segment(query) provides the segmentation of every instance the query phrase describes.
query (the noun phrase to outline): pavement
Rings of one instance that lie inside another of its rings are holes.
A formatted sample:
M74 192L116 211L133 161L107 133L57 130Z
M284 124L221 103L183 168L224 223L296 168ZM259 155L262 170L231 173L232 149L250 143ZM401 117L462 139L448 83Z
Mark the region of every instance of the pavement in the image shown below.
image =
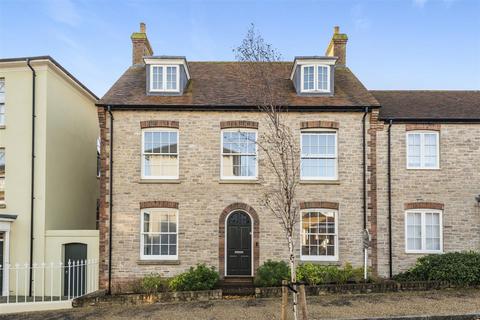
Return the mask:
M374 294L343 294L308 297L308 304L309 320L324 319L392 319L413 320L422 319L437 320L452 319L459 320L476 319L480 320L480 289L464 289L421 292L409 292ZM52 319L85 320L101 319L112 320L134 320L138 319L185 320L268 320L279 319L280 309L280 298L270 299L239 298L237 299L226 299L214 301L140 305L110 305L86 307L67 310L29 313L0 316L0 320L48 320Z

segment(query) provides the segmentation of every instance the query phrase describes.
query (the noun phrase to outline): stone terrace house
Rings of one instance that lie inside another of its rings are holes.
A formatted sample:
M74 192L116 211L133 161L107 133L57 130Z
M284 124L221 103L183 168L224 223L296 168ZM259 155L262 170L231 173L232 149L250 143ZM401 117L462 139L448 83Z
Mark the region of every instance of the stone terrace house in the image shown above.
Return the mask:
M262 154L253 141L266 130L264 115L257 111L260 103L251 95L245 82L236 71L243 66L237 62L191 62L180 56L154 56L143 25L132 35L133 63L97 104L101 130L101 211L100 216L101 285L118 291L132 279L154 272L170 277L198 263L214 266L222 277L254 275L258 266L268 259L286 259L288 250L279 222L262 205L263 191L273 179L265 169ZM382 276L406 269L420 254L480 248L480 210L474 197L480 193L480 175L476 167L480 158L480 94L476 92L369 92L346 65L346 36L336 28L325 56L297 57L294 62L273 63L271 76L284 106L289 106L287 120L301 143L301 173L298 196L301 213L296 240L299 260L319 263L364 265L363 233L366 228L371 234L367 263Z

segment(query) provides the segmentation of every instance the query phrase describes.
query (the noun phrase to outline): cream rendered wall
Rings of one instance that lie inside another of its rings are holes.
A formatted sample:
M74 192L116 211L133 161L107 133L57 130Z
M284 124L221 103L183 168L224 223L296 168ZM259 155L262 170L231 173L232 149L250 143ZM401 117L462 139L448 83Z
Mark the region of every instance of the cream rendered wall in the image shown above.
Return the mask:
M98 196L98 181L96 175L96 141L99 135L99 128L96 108L93 100L80 92L53 70L49 70L47 77L47 99L48 109L47 113L46 168L46 230L77 229L95 229L96 219L96 200Z
M11 224L10 242L10 262L29 262L30 216L31 154L32 84L32 74L24 62L7 68L0 68L0 77L5 79L5 103L6 113L5 128L0 130L0 146L5 148L6 173L5 184L5 207L0 209L0 214L15 214L19 217ZM44 210L44 195L41 171L45 167L44 160L45 149L43 141L45 136L46 84L46 67L40 67L32 63L37 70L36 85L36 156L36 178L35 187L36 191L35 210L35 238L39 241L35 242L36 259L44 255L39 253L43 246L42 236L44 228L43 220Z
M34 263L51 262L59 262L63 260L63 245L64 241L86 243L93 257L98 256L98 233L95 229L95 211L98 188L96 174L96 140L98 133L97 116L93 97L88 96L55 66L47 60L35 61L30 62L36 72L35 166L34 237ZM5 78L5 128L0 128L0 148L5 148L5 205L0 207L0 214L13 214L18 215L16 220L11 223L8 260L11 265L29 263L30 241L31 161L32 117L32 73L24 61L0 63L0 78ZM47 237L51 232L47 229L93 229L72 231L64 230L65 236L61 241L57 238ZM24 273L19 276L19 295L24 293ZM10 272L10 293L13 293L14 278L14 273Z
M32 91L32 72L24 62L12 64L6 67L0 67L0 77L5 79L5 103L6 113L5 128L0 129L0 147L5 148L5 206L0 209L0 214L15 214L19 216L11 225L9 248L9 264L29 263L30 241L30 231L31 167L31 147ZM46 96L46 79L47 67L39 62L31 62L37 73L36 82L36 133L35 188L34 261L39 261L43 260L44 238L44 218L45 198L43 173L45 169L45 142Z

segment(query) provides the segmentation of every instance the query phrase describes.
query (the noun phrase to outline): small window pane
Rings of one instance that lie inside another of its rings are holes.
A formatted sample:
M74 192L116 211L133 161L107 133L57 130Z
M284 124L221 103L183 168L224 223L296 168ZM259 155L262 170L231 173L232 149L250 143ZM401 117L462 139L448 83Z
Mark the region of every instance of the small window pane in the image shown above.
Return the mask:
M157 90L163 90L163 67L159 66L155 66L153 67L152 68L152 89Z
M170 212L160 211L156 211L152 208L152 212L143 212L143 225L144 223L143 232L143 254L156 256L163 255L167 256L177 254L176 250L177 238L176 214L175 211Z
M169 66L171 67L167 67L167 77L166 81L167 87L166 89L169 90L177 90L177 67Z
M301 251L303 256L319 256L317 257L326 256L335 256L335 250L337 234L336 233L335 220L336 216L334 212L325 211L325 212L314 211L308 212L309 211L302 213L302 237L301 235L302 243L302 247Z
M222 177L256 177L256 172L257 161L256 152L256 132L245 132L239 131L237 132L225 131L222 133L223 137L223 144L222 149L223 153L222 158Z
M314 90L314 67L312 66L308 67L303 67L304 74L302 75L304 76L303 79L304 83L302 84L304 85L303 90Z
M324 91L328 90L328 77L329 67L325 66L318 66L318 74L317 72L318 77L317 82L318 80L318 90L320 90Z

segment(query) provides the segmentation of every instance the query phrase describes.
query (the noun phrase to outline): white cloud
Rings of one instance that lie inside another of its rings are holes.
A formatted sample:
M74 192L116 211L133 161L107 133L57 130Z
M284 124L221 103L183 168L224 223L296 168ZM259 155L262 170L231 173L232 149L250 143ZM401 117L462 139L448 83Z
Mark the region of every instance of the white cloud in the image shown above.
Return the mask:
M54 20L61 23L74 27L79 25L81 21L81 17L73 1L69 0L47 0L47 8L49 16Z

